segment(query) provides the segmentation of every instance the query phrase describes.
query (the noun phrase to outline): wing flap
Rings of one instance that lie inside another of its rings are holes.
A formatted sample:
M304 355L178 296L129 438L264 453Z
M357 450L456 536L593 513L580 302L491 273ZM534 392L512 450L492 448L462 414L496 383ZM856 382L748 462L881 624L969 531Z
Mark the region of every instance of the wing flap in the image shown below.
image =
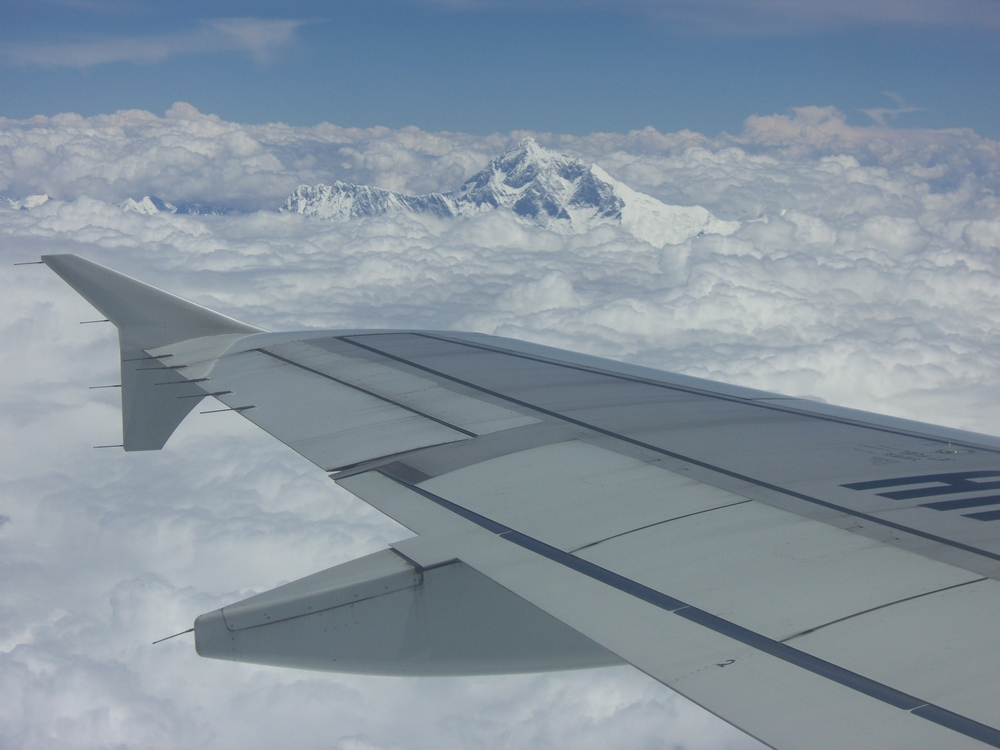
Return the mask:
M420 485L431 491L451 499L476 512L536 537L567 551L581 548L642 527L736 503L748 502L745 498L642 461L578 440L571 440L512 453L468 466L428 480Z
M940 707L986 723L997 720L996 702L982 697L1000 695L1000 631L982 626L1000 614L1000 583L960 568L744 498L586 443L571 441L508 455L417 483L416 487L455 505L620 576L776 643L803 643L803 650L873 681L932 701L947 694ZM586 528L608 536L574 550L582 539L571 532ZM666 475L661 481L629 482L626 467L634 474ZM950 634L946 650L934 645L944 632ZM974 682L955 690L962 675ZM512 477L497 491L497 478ZM642 508L646 515L630 516L633 508Z
M982 579L979 575L753 501L718 509L629 533L580 551L578 556L779 641L834 621L909 598Z
M907 690L947 709L985 723L996 722L998 713L997 698L1000 693L1000 627L1000 582L988 579L908 600L824 627L788 641L797 648Z
M959 750L997 746L996 730L952 716L938 709L933 721L922 715L920 701L908 701L902 707L875 696L884 691L877 683L871 684L873 696L800 668L774 656L754 652L718 661L681 678L664 680L666 685L773 747L842 750L846 748L877 748L881 750ZM660 677L654 669L650 674Z
M979 580L976 574L762 504L648 463L575 439L506 455L420 482L419 486L474 512L598 564L780 640L839 619L911 597Z
M401 480L372 472L343 479L343 484L386 512L402 511L416 527L424 523L438 530L392 546L421 564L457 558L702 706L772 746L820 748L867 747L919 749L1000 747L1000 731L912 694L774 640L621 575L501 525L416 486L407 486ZM441 514L452 516L443 524Z

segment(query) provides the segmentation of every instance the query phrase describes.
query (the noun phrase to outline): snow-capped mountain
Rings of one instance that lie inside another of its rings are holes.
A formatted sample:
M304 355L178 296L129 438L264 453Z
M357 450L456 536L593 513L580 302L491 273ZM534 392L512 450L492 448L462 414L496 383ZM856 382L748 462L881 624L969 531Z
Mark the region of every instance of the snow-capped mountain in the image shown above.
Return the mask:
M4 197L0 197L0 206L4 206L16 210L29 210L42 205L50 200L50 197L46 194L28 196L20 200L17 200Z
M411 196L371 186L361 186L337 181L333 185L301 186L290 195L280 210L324 219L343 220L401 212L432 215L445 218L470 215L497 209L507 209L522 220L564 234L583 233L600 224L619 224L635 236L657 246L679 243L701 233L730 234L740 227L738 222L721 221L701 206L685 207L667 205L650 196L635 191L613 179L601 168L541 147L532 138L526 138L509 151L497 157L454 192Z
M455 204L447 194L434 193L420 196L409 196L380 188L336 181L332 186L321 184L312 187L303 185L296 189L278 211L296 213L325 219L344 220L396 212L424 213L442 217L456 216Z
M139 201L129 198L117 205L123 210L147 215L163 213L197 215L224 215L238 212L233 209L209 205L187 200L175 205L157 197L147 195Z
M153 215L161 213L176 213L176 207L160 199L153 196L146 196L138 201L128 198L118 206L125 211L133 212L145 215Z

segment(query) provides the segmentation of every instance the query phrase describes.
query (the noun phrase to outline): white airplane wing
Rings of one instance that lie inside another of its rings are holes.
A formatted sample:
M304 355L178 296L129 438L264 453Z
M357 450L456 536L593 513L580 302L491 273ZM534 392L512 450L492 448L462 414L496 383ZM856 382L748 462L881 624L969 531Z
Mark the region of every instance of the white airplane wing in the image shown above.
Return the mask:
M774 748L1000 748L1000 440L667 373L486 335L411 331L263 332L75 256L58 254L43 261L118 326L121 343L124 450L159 449L194 404L210 394L329 473L333 480L417 534L387 549L207 614L195 622L196 647L202 656L310 669L386 674L474 674L575 668L627 662Z

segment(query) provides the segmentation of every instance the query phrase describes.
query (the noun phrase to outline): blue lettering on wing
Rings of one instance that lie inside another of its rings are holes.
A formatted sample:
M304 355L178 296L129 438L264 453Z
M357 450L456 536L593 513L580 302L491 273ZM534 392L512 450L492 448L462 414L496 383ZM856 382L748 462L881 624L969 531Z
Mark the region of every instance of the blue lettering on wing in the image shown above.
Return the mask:
M851 483L840 486L858 491L901 488L875 494L894 500L905 500L929 497L942 497L1000 489L1000 470L981 470L975 471L930 474ZM939 511L949 511L996 505L1000 505L1000 494L994 494L943 500L920 504L920 506ZM982 521L1000 520L1000 510L962 514L966 517Z

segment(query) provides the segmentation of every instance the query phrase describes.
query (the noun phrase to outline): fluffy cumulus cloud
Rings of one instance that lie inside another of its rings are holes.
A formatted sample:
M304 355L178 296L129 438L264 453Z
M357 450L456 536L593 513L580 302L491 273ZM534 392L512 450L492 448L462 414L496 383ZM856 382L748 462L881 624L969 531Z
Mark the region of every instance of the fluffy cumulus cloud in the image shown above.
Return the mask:
M118 392L86 387L117 382L115 335L108 325L78 325L94 311L43 266L11 266L43 253L76 252L252 323L273 329L396 326L475 330L517 337L746 385L991 433L1000 425L1000 145L965 131L933 132L851 127L835 109L810 108L748 120L741 134L711 139L692 132L533 136L550 148L597 163L615 179L672 205L699 205L741 227L730 236L708 235L656 248L609 224L579 235L555 235L499 211L451 221L400 215L337 223L275 211L295 186L339 179L416 194L453 188L526 133L480 137L401 130L237 125L177 104L164 118L141 112L0 121L0 194L32 208L0 207L3 266L0 270L0 379L0 746L28 748L292 747L345 750L404 748L751 748L754 743L631 669L497 678L408 680L316 674L200 660L186 635L151 647L152 640L185 629L199 613L380 548L407 533L328 481L322 473L231 413L189 417L163 451L145 455L90 448L119 438ZM137 214L115 204L147 195L241 209L229 215Z

